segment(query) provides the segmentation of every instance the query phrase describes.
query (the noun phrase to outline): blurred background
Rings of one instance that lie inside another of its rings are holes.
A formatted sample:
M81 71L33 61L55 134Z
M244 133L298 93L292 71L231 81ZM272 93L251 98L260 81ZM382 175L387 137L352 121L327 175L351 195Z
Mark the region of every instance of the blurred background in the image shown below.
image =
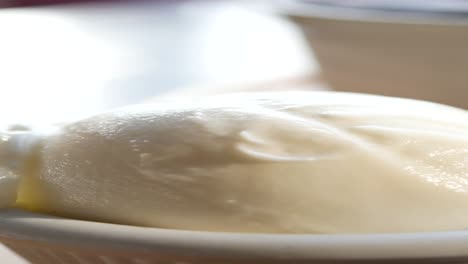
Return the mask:
M0 9L0 121L6 123L19 122L36 125L46 122L57 122L77 118L123 105L142 102L151 98L180 92L218 90L223 88L281 82L291 79L294 83L307 78L317 67L299 30L288 21L282 18L233 1L67 1L52 0L35 1L4 1L8 8Z
M468 107L468 25L467 18L468 2L463 0L401 1L372 0L346 1L307 0L301 1L262 1L138 0L134 1L2 0L0 12L0 123L24 123L33 125L70 120L131 103L138 103L174 94L213 93L232 91L306 89L353 91L416 98L445 103L461 107Z

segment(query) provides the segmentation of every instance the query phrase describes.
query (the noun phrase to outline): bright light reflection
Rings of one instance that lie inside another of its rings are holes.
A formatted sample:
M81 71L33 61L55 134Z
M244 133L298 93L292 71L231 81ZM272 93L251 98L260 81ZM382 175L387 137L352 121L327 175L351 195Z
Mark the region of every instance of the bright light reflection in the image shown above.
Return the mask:
M230 83L239 81L248 82L271 80L279 80L308 74L319 68L301 37L301 34L294 26L282 19L267 14L263 14L234 5L223 5L222 8L217 9L199 34L198 38L194 43L200 63L198 70L208 76L215 76L215 78L209 78L220 83Z
M44 124L72 119L91 113L98 109L100 99L99 90L119 69L117 53L115 48L84 32L71 21L55 14L36 11L18 11L12 12L2 11L0 19L0 124L23 123L34 125Z

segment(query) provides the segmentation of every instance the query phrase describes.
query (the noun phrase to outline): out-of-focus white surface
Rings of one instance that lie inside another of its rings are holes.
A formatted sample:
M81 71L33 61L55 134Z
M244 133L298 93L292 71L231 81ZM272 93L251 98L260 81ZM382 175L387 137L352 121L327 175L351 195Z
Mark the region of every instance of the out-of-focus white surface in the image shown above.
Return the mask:
M198 84L215 84L250 83L259 81L280 79L306 74L315 69L314 61L310 59L307 49L295 27L283 19L259 13L253 10L226 2L180 2L176 4L163 4L144 2L136 4L98 5L69 5L49 7L0 10L0 123L20 122L34 125L73 119L126 104L139 102L149 97L160 95L178 88Z
M30 262L28 262L16 254L6 247L4 245L0 244L0 260L2 264L26 264Z

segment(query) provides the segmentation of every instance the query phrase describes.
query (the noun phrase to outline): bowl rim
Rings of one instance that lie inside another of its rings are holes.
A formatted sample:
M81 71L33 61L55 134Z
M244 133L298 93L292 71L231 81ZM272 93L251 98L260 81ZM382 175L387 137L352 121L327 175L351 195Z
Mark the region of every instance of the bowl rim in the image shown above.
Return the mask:
M175 230L121 225L70 219L34 213L18 209L1 209L0 214L0 241L9 239L50 243L72 246L95 247L132 251L156 251L164 254L189 256L202 256L232 258L287 259L307 260L312 259L330 260L335 259L401 259L436 258L453 258L468 257L468 231L459 231L380 234L251 234Z
M308 3L300 3L299 1L283 0L277 0L274 5L270 5L269 9L284 15L292 17L302 17L338 20L347 20L365 22L378 22L383 23L406 24L438 25L457 26L468 26L468 10L462 14L447 12L436 12L408 10L391 10L371 8L363 8L350 6L330 5L307 2Z

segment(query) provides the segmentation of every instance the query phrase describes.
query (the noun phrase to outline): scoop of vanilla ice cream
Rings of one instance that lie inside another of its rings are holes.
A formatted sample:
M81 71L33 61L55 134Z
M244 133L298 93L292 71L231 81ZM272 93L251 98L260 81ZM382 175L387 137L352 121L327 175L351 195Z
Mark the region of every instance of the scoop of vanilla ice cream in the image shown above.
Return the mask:
M313 233L347 233L432 231L468 228L468 113L463 110L426 102L369 95L323 92L279 92L223 95L195 98L130 107L92 117L66 126L58 133L44 139L37 154L38 160L36 171L23 177L17 204L28 209L77 218L135 225L181 229L240 232Z

